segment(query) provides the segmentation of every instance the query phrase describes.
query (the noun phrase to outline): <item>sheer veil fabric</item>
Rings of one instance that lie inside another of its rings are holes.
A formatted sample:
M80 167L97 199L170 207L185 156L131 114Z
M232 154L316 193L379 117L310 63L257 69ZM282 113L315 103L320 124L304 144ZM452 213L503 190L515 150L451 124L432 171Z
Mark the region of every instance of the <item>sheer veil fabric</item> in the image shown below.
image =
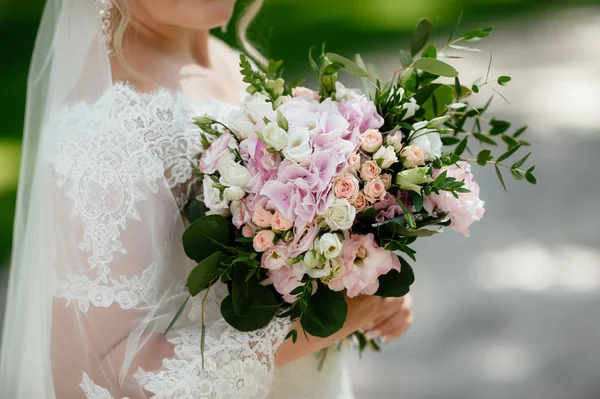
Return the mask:
M201 148L197 129L190 118L198 113L181 94L160 90L150 94L142 94L126 84L113 83L101 22L93 0L48 0L36 41L28 82L26 120L8 298L0 362L0 398L20 399L87 398L195 398L218 399L267 398L273 380L275 351L287 332L287 326L279 319L258 332L241 333L229 327L220 316L219 305L225 287L217 286L206 295L206 331L204 368L200 356L200 299L191 301L176 327L165 338L162 333L185 298L185 277L192 265L183 252L180 239L185 226L180 211L193 175L190 160ZM203 111L223 114L223 106Z

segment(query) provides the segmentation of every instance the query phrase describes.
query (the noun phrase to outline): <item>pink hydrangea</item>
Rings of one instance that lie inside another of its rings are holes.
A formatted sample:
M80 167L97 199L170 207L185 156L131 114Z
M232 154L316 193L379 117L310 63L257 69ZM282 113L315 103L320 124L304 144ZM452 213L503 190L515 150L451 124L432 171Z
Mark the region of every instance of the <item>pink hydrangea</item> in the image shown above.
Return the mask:
M379 287L378 277L385 274L392 270L400 271L400 264L398 258L390 251L384 249L377 246L373 234L361 235L357 234L353 234L350 238L342 242L343 249L341 255L344 270L340 277L333 279L329 282L329 287L334 290L339 291L345 288L349 297L354 297L362 294L369 295L373 295Z
M459 193L457 199L450 193L442 190L439 195L434 193L424 198L424 209L432 215L436 210L450 215L451 219L451 228L469 237L469 228L471 224L481 219L485 213L484 202L479 198L480 190L479 186L474 180L471 171L471 165L465 162L458 162L457 164L450 167L435 171L434 178L445 170L447 171L447 177L454 177L458 181L464 181L464 188L471 191L467 193Z

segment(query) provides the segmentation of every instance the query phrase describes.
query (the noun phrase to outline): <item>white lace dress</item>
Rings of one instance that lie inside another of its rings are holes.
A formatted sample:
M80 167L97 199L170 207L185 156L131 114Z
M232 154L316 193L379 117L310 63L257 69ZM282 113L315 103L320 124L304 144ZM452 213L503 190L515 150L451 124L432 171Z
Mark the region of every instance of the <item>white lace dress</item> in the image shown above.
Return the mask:
M206 316L205 363L203 367L200 352L202 294L191 300L179 321L165 338L162 333L185 298L185 277L194 264L182 253L181 238L185 226L180 212L187 199L193 178L191 158L201 149L198 128L191 123L191 116L204 114L223 119L230 107L217 103L201 107L193 106L183 95L161 90L144 95L123 84L116 84L95 103L74 105L55 116L50 137L52 151L42 155L48 163L48 200L54 220L56 243L55 262L56 288L52 322L52 376L56 398L174 398L231 399L254 398L320 398L351 399L347 375L341 364L341 355L332 350L321 372L317 370L318 361L312 356L276 370L273 355L287 332L286 322L279 320L258 332L242 333L232 328L220 317L219 304L226 290L222 285L212 289L205 303Z

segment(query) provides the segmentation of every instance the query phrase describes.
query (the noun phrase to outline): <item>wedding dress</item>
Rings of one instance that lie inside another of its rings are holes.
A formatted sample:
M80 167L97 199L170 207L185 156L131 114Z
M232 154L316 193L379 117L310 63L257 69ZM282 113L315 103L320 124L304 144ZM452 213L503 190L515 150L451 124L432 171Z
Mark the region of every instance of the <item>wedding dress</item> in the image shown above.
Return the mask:
M0 398L36 398L183 398L224 399L265 398L317 398L350 399L352 395L341 352L331 349L321 371L314 354L277 370L273 359L288 330L288 322L279 318L258 332L242 333L229 326L220 315L219 306L227 287L220 285L190 300L178 322L166 336L161 335L187 296L184 279L194 264L184 254L180 240L186 224L181 209L194 194L193 158L201 149L199 132L191 117L206 114L223 121L231 107L214 101L209 104L194 104L182 94L160 89L144 95L125 83L113 83L101 24L92 0L53 0L47 4L30 71L27 114L9 293L0 367ZM203 363L201 345L203 308L206 328Z

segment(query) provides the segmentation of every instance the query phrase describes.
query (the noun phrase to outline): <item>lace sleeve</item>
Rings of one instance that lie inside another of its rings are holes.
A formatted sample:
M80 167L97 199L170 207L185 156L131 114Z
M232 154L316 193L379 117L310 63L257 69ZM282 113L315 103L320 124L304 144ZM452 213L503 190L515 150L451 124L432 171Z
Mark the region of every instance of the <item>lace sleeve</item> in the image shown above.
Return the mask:
M54 386L57 398L196 398L215 399L263 398L267 396L274 371L274 353L285 335L284 326L277 321L256 333L241 333L232 328L220 317L219 304L227 288L220 285L210 292L206 308L205 363L203 367L200 350L201 332L198 301L190 301L181 320L166 338L162 333L187 295L184 285L186 275L193 265L182 250L181 239L184 227L174 193L191 175L190 155L198 150L197 133L190 121L191 111L186 112L175 96L164 91L144 97L125 86L92 106L81 104L60 117L56 129L60 134L50 158L52 183L49 197L54 213L56 291L53 308L51 348Z

